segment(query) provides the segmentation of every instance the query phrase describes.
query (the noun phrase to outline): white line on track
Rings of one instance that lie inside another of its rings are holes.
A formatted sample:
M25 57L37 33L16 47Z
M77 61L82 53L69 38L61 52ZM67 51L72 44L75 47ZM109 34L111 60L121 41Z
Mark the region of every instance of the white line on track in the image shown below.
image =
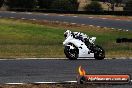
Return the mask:
M77 81L65 81L63 82L72 83L77 83Z
M24 83L4 83L7 84L11 85L15 85L26 84Z
M25 13L28 14L29 14L29 15L33 13L29 12Z
M68 58L16 58L16 59L12 59L12 60L22 60L22 59L27 59L28 60L28 59L34 60L34 59L44 59L45 60L47 59L47 60L50 60L51 59L51 60L64 60ZM9 59L0 59L0 60L9 60ZM11 59L10 60L11 60Z
M35 19L29 19L32 20L37 20Z
M25 19L27 18L20 18L24 20Z
M63 15L58 15L61 16L65 16Z
M70 60L67 58L8 58L6 59L0 59L1 60ZM91 59L95 59L93 58L77 58L80 59L86 59L90 60ZM118 57L120 58L116 58L119 59L127 59L124 57ZM111 58L104 58L107 59L113 59ZM132 59L132 57L129 57L129 59Z
M116 28L112 28L110 29L114 29Z
M77 58L80 60L86 60L84 59L88 60L86 59L91 60L96 59L94 58Z
M108 19L106 18L100 18L103 19Z
M38 82L31 82L31 84L52 84L65 83L77 83L77 81L68 81L56 82L47 82L42 81ZM12 85L16 85L27 84L25 83L6 83L5 84Z
M53 84L58 83L62 83L60 82L34 82L32 83L41 84L52 84L55 83Z
M121 30L123 29L119 29L117 30Z
M66 83L77 83L77 81L68 81L56 82L45 82L41 81L43 82L32 82L29 84L53 84ZM19 85L26 84L28 83L23 83L19 82L21 83L5 83L3 84L12 85ZM132 80L130 80L130 83L132 83Z
M81 24L83 26L86 24Z
M65 23L69 23L67 22L62 22Z
M117 19L115 20L119 20L121 19Z
M10 12L13 13L17 13L15 12Z
M94 18L92 17L87 17L90 18Z
M70 23L74 25L75 24L77 23Z
M15 17L9 17L13 19Z
M92 27L94 25L88 25Z
M44 14L42 15L46 15L46 16L50 14Z
M100 26L96 26L99 28L100 28Z
M76 18L77 17L79 16L72 16Z

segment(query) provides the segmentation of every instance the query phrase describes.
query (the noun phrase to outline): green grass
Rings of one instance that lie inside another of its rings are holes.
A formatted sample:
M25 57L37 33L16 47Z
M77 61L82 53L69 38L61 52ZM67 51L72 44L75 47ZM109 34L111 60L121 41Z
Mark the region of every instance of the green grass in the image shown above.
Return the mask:
M11 57L9 58L24 57L65 57L65 56L63 52L63 47L62 43L64 39L63 35L64 29L64 27L62 26L57 25L55 26L45 24L41 25L36 23L26 22L18 20L4 19L0 19L0 58L6 58ZM115 43L116 38L123 37L125 37L132 38L132 32L123 32L114 30L106 29L95 28L91 29L90 27L77 27L67 27L71 30L76 31L80 31L86 33L90 36L95 36L97 37L96 44L98 44L102 46L106 51L106 53L108 57L117 56L132 56L132 52L131 54L132 48L132 44L128 43L129 44L119 44Z
M0 57L34 57L56 57L56 54L59 58L59 53L61 57L63 53L61 51L63 50L60 48L64 47L62 46L63 38L63 30L61 30L58 28L54 28L43 26L38 25L36 24L26 23L18 21L14 21L7 19L1 19L0 22ZM56 50L58 51L60 52L56 52Z

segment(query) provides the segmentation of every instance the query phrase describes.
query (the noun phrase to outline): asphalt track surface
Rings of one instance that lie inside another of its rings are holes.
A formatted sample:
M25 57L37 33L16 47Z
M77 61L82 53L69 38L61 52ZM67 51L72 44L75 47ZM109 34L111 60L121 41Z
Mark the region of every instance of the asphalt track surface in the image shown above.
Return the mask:
M132 21L130 20L122 20L118 19L116 20L115 18L115 20L100 18L89 17L85 18L87 17L77 16L73 16L61 15L57 15L41 14L36 14L25 12L12 12L0 11L0 17L16 18L21 19L37 20L42 20L55 21L66 22L74 24L81 24L92 25L100 27L106 27L118 29L132 30Z
M44 60L38 59L40 60L0 60L0 84L9 83L34 83L39 82L37 83L48 82L61 82L72 81L76 81L76 78L78 74L78 69L80 65L84 68L87 74L128 74L132 75L132 59L128 59L122 60L124 59L101 60L66 60L68 59L62 60L57 59L55 60L47 60L49 59Z

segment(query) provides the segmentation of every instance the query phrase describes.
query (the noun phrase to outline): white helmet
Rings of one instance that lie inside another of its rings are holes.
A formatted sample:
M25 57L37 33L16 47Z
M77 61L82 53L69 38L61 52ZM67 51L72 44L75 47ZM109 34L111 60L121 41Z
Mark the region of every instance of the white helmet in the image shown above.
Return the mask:
M96 37L91 37L90 39L89 37L89 41L91 44L95 44L94 43L96 39Z
M64 37L66 38L70 36L71 35L71 31L70 30L66 30L64 33Z

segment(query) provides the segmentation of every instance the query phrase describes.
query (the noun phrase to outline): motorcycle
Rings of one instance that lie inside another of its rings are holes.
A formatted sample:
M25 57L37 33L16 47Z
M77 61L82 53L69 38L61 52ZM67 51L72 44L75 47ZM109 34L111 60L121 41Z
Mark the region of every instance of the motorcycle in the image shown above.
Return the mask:
M101 60L105 58L105 53L104 49L100 46L94 44L94 42L96 39L96 37L89 38L88 42L86 43L85 43L78 39L74 38L74 35L72 34L70 34L65 40L63 43L64 47L64 52L67 58L69 58L71 60L81 59L88 58L94 58L98 60Z

